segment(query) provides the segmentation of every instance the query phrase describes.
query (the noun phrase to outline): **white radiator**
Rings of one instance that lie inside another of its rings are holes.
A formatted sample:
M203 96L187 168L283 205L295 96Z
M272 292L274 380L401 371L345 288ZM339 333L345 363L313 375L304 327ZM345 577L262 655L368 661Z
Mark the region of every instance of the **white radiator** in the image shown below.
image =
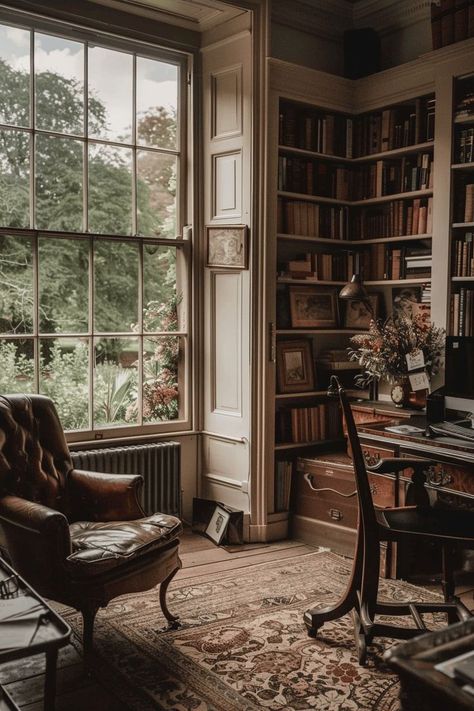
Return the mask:
M149 444L115 447L84 451L71 452L74 467L78 469L117 474L141 474L144 478L141 503L148 516L158 511L181 517L180 458L180 444L176 442L162 442Z

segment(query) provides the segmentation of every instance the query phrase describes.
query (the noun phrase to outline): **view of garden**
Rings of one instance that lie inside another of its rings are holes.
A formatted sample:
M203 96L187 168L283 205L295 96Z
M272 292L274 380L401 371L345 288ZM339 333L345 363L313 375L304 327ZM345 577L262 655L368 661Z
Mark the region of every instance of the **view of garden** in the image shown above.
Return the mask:
M184 350L183 337L171 334L183 328L180 303L182 299L178 284L180 249L170 244L176 233L176 178L179 158L177 134L179 68L174 64L115 50L0 25L0 229L0 376L0 393L40 391L54 399L65 429L87 429L115 424L142 424L178 418L179 411L178 367ZM34 41L35 73L31 73L29 46ZM34 77L34 125L29 98ZM84 75L84 53L87 52L88 79ZM107 66L123 70L112 77ZM168 237L170 246L154 241Z

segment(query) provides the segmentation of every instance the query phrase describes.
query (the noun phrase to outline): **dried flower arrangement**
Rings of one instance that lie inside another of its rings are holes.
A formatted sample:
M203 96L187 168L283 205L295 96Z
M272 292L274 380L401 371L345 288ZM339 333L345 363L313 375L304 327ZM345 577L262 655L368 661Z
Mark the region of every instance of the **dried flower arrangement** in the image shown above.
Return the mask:
M408 375L406 355L422 351L424 358L426 372L429 378L438 372L443 359L445 334L444 329L437 327L418 316L411 318L401 316L397 318L389 317L385 321L377 320L372 320L368 332L354 336L350 339L355 348L349 350L350 360L357 361L364 368L364 372L356 376L356 382L359 387L365 387L372 382L386 379L390 384Z

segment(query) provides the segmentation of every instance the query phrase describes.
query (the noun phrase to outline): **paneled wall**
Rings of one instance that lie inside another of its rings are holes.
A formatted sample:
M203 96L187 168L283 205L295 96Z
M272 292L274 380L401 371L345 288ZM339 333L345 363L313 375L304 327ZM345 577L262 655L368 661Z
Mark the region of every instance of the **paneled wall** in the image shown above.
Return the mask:
M202 236L203 316L203 334L202 447L201 495L223 501L249 512L248 484L250 451L249 447L250 429L250 271L206 266L207 245L205 232ZM204 221L206 225L250 225L252 188L251 161L251 91L252 46L250 27L240 18L238 32L223 38L204 37L202 53L203 113Z

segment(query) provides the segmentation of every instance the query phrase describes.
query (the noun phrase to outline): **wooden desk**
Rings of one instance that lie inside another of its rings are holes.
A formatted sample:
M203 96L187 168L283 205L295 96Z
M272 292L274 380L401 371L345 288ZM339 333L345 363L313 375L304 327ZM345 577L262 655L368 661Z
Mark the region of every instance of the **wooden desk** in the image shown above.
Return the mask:
M425 428L426 421L423 415L412 410L400 410L386 403L354 403L353 408L363 452L368 464L373 464L381 458L396 457L409 458L418 457L432 459L436 464L427 475L426 487L432 504L474 509L474 447L471 443L445 437L431 439L422 435L414 437L387 432L384 427L396 424L412 424ZM346 452L341 451L328 455L298 459L293 496L292 532L295 537L317 545L325 545L342 554L351 556L354 550L357 515L357 502L354 495L348 496L354 490L351 458ZM439 568L439 552L434 550L399 549L388 550L384 573L390 577L434 576ZM401 474L396 473L392 476L371 475L371 481L374 503L381 506L401 506L417 502L417 492L411 481L411 471L407 470ZM327 489L320 495L313 489Z
M439 631L430 633L393 647L386 653L385 658L388 663L399 675L401 683L400 699L402 711L472 711L474 707L474 696L463 689L461 685L435 668L437 664L449 660L473 649L474 645L474 619L455 624Z
M71 630L69 626L26 582L0 557L0 580L5 580L14 574L19 582L18 595L10 599L17 599L24 596L36 599L44 610L41 616L42 620L33 636L30 644L23 647L5 650L0 650L0 664L41 653L46 655L45 689L44 694L44 711L54 711L55 707L56 683L56 669L58 650L69 643ZM0 709L18 711L18 707L5 689L0 686ZM1 613L2 599L0 599L0 617Z

